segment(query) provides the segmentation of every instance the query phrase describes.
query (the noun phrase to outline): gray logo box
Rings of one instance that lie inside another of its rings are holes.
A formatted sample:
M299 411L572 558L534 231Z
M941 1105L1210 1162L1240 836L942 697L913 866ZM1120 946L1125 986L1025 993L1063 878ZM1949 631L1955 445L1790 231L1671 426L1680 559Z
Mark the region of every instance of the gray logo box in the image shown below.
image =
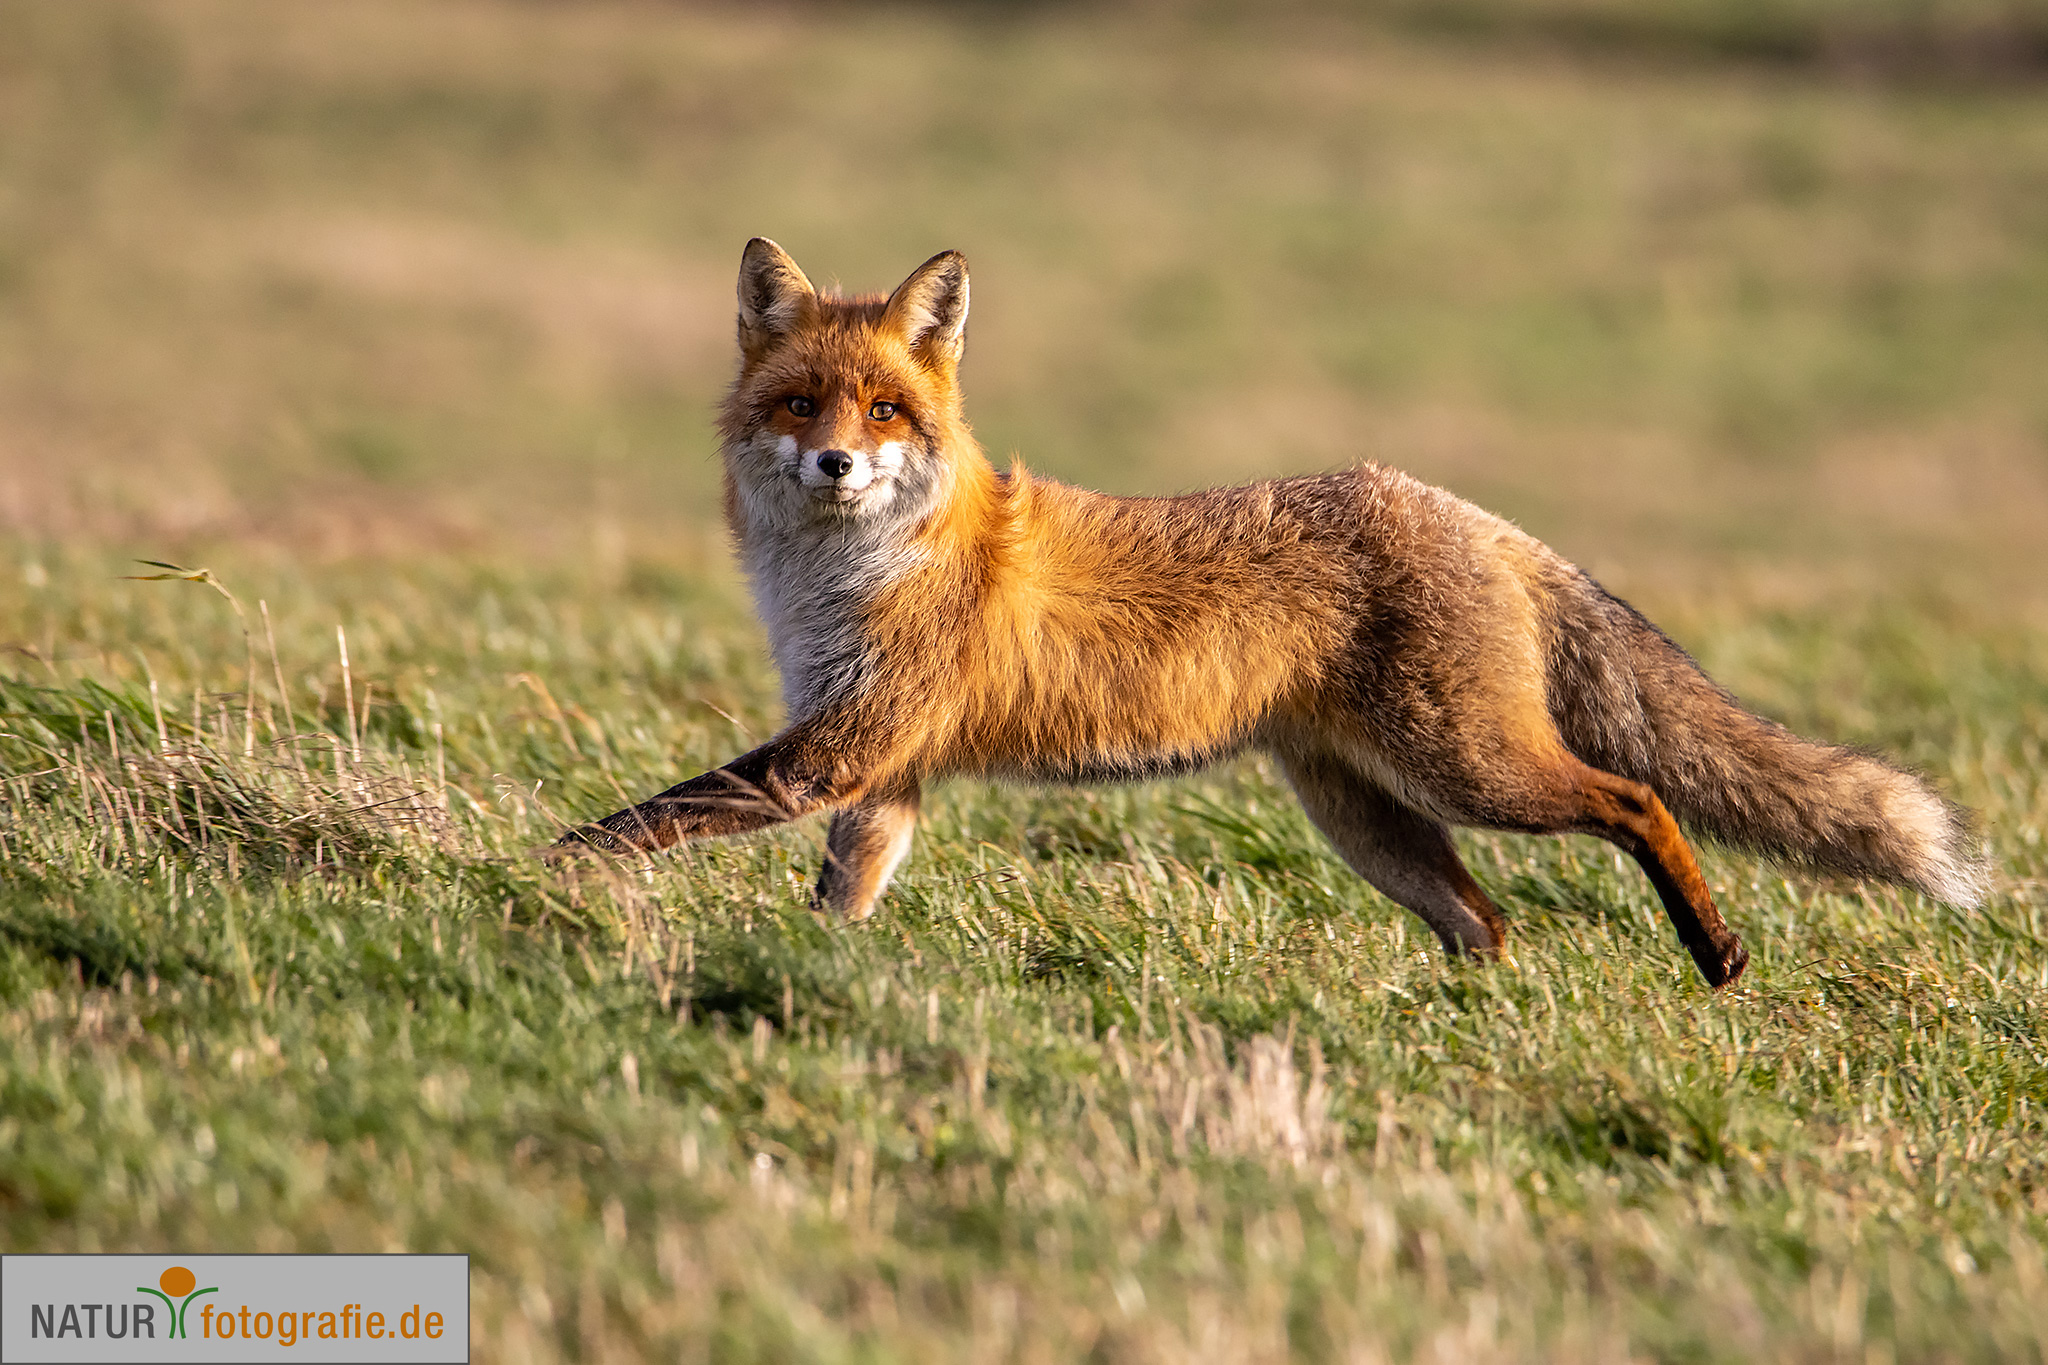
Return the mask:
M0 1363L68 1363L296 1361L467 1362L469 1354L468 1255L226 1255L165 1253L152 1255L0 1255Z

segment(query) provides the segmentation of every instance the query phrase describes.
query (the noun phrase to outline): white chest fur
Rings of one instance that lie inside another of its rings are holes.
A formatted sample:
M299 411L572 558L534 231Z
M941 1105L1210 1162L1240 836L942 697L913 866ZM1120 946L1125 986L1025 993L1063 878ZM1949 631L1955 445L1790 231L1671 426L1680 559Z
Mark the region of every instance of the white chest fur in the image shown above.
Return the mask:
M903 446L890 443L872 454L874 478L851 498L828 500L803 484L804 456L793 439L758 438L735 463L752 475L738 477L743 563L781 676L787 714L792 721L854 695L873 674L877 661L863 632L869 610L888 585L923 561L914 530L944 484L929 466L907 463Z
M859 692L877 664L863 630L868 610L889 583L915 565L920 557L897 526L838 516L797 525L749 527L744 564L781 678L786 711L792 721Z

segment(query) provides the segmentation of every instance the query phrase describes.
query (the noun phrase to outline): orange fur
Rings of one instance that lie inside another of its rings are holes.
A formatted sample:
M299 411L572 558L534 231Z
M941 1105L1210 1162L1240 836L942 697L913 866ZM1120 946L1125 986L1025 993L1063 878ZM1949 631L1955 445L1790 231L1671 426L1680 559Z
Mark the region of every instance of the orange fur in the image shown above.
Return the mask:
M1080 782L1178 772L1254 746L1274 753L1316 822L1360 875L1425 918L1451 950L1493 953L1503 944L1503 917L1456 859L1447 825L1598 834L1641 861L1704 976L1717 986L1739 975L1747 955L1721 918L1667 805L1734 840L1945 891L1972 886L1953 812L1911 778L1876 762L1801 741L1740 710L1662 636L1538 541L1451 495L1379 466L1167 498L1113 498L990 466L963 420L957 374L969 298L964 259L938 255L886 298L822 296L778 246L757 238L744 255L739 289L741 369L721 415L728 519L782 672L790 726L761 749L564 838L564 845L647 850L837 808L818 900L851 919L866 915L907 848L922 784L958 774Z

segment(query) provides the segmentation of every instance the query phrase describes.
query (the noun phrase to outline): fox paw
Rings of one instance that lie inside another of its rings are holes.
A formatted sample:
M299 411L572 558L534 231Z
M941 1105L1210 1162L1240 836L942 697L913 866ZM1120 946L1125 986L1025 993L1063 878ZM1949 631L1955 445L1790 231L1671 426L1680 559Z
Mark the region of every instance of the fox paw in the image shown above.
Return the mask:
M554 843L529 850L529 855L551 866L559 866L575 860L629 854L635 851L598 826L585 826L566 831Z
M1749 961L1749 954L1740 941L1732 939L1727 945L1718 948L1710 944L1688 946L1700 973L1710 986L1717 990L1732 984L1741 977Z

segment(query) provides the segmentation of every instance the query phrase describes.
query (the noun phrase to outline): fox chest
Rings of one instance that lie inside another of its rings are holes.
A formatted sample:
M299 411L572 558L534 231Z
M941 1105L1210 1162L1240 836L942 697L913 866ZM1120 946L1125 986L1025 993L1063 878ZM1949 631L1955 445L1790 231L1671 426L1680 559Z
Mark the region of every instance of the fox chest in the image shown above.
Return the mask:
M794 721L854 694L872 674L876 658L864 616L880 575L858 557L834 551L837 547L800 543L770 548L748 556L747 566L757 612L763 624L781 679L786 711Z
M780 677L786 711L792 720L812 713L858 687L868 661L862 635L848 610L809 594L776 591L776 585L756 586L755 600Z

